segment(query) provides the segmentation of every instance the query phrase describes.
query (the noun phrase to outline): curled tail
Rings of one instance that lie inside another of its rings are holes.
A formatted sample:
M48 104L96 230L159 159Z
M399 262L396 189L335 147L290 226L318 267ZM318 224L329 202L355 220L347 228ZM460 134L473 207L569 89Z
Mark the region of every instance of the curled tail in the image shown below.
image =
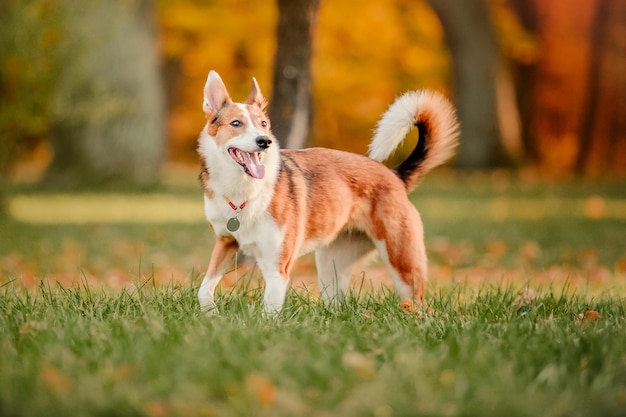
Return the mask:
M433 91L422 90L407 93L398 98L386 111L377 125L374 137L369 146L369 157L381 162L388 158L402 142L412 127L417 127L419 133L417 145L407 159L397 166L394 170L405 184L408 191L412 190L417 184L421 177L435 167L445 162L453 156L459 137L459 125L453 105L442 95Z

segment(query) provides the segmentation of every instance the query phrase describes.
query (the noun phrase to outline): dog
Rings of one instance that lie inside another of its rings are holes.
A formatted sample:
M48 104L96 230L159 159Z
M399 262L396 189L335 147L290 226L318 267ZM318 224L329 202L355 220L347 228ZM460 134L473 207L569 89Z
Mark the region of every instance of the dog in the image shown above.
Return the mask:
M388 268L399 297L423 304L427 274L427 259L420 215L407 196L424 174L452 157L458 143L459 127L454 106L441 94L425 90L405 93L393 103L379 121L369 148L369 157L327 148L312 148L297 150L280 150L278 141L272 134L270 122L265 111L267 103L254 77L249 95L243 103L233 102L219 74L211 70L205 83L203 108L207 121L200 135L198 149L201 166L200 180L204 191L204 211L209 224L217 238L207 271L197 293L201 309L210 314L216 313L214 291L221 278L233 264L239 251L255 259L265 281L264 312L269 315L277 314L283 306L294 262L301 255L314 251L321 296L326 305L335 305L348 290L351 266L375 248ZM418 129L418 142L411 154L393 170L381 163L390 156L414 126Z

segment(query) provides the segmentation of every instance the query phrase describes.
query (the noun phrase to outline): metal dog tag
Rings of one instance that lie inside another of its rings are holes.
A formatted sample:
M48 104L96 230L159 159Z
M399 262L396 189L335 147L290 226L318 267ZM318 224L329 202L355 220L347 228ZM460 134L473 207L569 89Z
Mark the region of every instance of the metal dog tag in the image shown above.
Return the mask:
M234 232L238 230L240 227L240 222L237 217L232 217L234 218L230 218L227 223L227 228L230 232Z

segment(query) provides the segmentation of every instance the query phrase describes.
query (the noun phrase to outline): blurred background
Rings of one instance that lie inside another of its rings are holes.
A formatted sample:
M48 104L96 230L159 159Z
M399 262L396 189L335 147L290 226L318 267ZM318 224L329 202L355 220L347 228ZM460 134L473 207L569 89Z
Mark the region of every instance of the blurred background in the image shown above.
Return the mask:
M51 185L93 185L118 181L141 184L157 182L165 162L196 163L196 139L204 121L199 103L207 73L211 68L220 72L235 99L244 99L254 75L271 103L270 111L276 133L285 147L324 146L364 153L376 121L396 96L407 90L426 88L440 90L454 98L462 120L463 141L455 166L472 169L533 166L548 174L619 175L626 173L626 3L622 0L580 0L575 7L561 0L378 0L356 4L349 0L284 0L268 1L220 0L125 0L68 2L59 0L3 0L0 4L0 173L11 176L17 169ZM305 128L291 129L302 120L292 116L303 113Z
M444 92L454 100L462 123L462 142L453 165L454 172L511 172L545 181L560 179L613 181L626 175L626 0L617 0L515 0L376 0L359 3L351 0L80 0L0 0L0 210L32 219L4 226L6 238L48 232L18 229L49 214L52 225L69 210L92 213L105 206L108 213L137 210L139 214L114 221L147 221L156 206L182 213L180 200L145 200L134 209L110 197L56 205L50 199L39 201L24 193L87 190L154 190L173 180L172 172L184 172L184 180L196 187L196 140L205 121L201 108L203 86L209 69L219 71L235 101L246 98L253 75L270 101L269 114L282 147L326 146L365 154L376 121L396 96L407 90L428 88ZM560 208L580 203L574 211L584 218L611 218L607 233L624 230L623 189L614 187L605 194L593 184L599 195L582 194L580 201L559 200ZM503 176L455 184L457 194L471 184L496 184L502 192ZM17 254L33 249L27 242L17 251L5 240L4 253ZM81 231L70 253L93 235ZM122 245L117 252L139 257L141 252ZM608 269L620 263L623 251L615 250ZM402 159L414 146L410 139L395 159ZM542 218L554 219L554 213L531 205L528 211L544 210ZM507 214L517 203L502 199ZM432 222L443 209L435 204ZM157 241L172 232L155 232ZM6 269L17 268L4 257ZM24 214L45 206L30 217ZM201 224L201 212L192 219ZM455 230L440 229L447 236ZM525 245L521 237L515 248ZM623 245L615 236L612 244ZM546 199L541 193L532 198Z

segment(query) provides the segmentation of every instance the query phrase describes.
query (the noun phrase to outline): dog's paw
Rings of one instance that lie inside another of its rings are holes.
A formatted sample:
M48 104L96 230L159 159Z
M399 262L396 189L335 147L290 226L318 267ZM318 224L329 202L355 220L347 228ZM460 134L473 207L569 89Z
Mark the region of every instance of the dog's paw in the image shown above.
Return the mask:
M219 315L219 311L216 305L212 304L212 305L201 306L201 311L205 316L209 317L213 317Z
M403 309L409 313L415 313L419 318L424 314L433 315L433 311L431 307L424 301L417 301L407 298L406 298L401 301L400 305L402 309Z

